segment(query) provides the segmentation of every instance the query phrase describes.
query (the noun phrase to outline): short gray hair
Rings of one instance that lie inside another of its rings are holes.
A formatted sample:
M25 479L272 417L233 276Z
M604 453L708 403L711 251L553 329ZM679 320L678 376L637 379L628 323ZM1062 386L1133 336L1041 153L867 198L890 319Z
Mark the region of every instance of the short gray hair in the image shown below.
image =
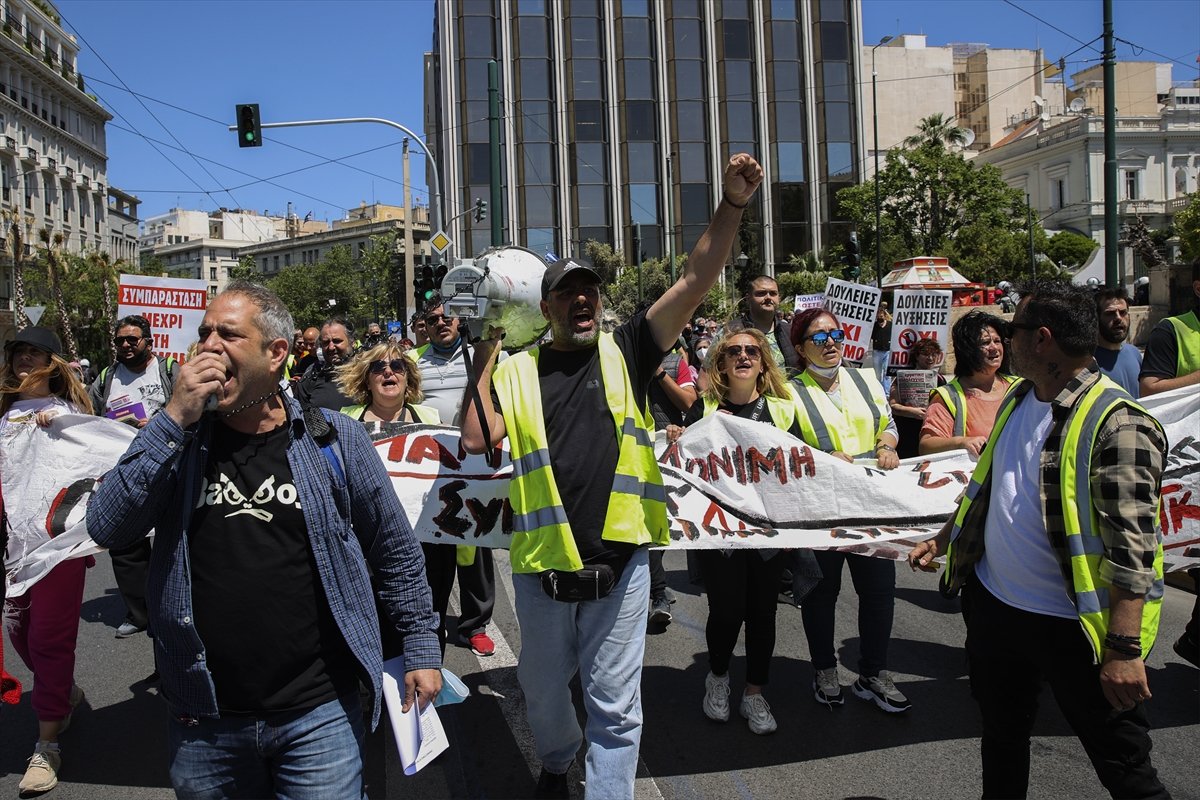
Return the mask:
M253 322L266 341L284 339L291 343L295 327L293 318L286 306L274 292L259 284L244 280L236 280L229 283L220 294L237 294L247 297L259 310L254 316Z

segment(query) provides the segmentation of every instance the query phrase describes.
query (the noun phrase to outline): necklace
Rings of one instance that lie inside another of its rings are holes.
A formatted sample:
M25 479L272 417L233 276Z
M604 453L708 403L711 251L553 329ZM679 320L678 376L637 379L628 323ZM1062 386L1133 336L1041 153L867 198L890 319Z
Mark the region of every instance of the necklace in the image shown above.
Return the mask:
M269 392L253 400L247 402L229 412L226 412L222 415L224 419L228 419L252 407L262 403L280 393L281 389L278 386Z

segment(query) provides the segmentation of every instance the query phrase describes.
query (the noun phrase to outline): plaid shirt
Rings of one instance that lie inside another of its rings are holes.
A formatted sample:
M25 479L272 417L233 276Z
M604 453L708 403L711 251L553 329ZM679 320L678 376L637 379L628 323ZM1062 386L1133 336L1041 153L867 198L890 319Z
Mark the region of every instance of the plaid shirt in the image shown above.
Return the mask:
M370 576L375 578L379 600L403 638L406 670L441 667L438 625L425 575L423 554L363 425L342 414L327 415L336 431L336 445L347 480L341 480L306 428L298 402L283 394L288 417L288 460L301 502L318 575L337 626L359 666L359 679L373 689L372 727L379 722L383 655ZM163 692L173 714L183 719L219 716L213 680L206 666L206 651L193 623L188 534L206 462L213 423L210 414L185 432L166 414L156 414L138 435L120 461L104 478L87 507L87 530L101 547L127 547L155 528L156 534L148 579L147 598Z
M1098 430L1090 461L1090 485L1099 523L1096 533L1104 543L1104 555L1100 563L1100 579L1138 595L1145 595L1155 582L1153 563L1161 538L1157 511L1161 481L1167 450L1165 437L1159 425L1143 409L1121 404L1106 417ZM1077 403L1101 376L1095 362L1075 376L1051 402L1052 426L1041 454L1041 494L1044 522L1053 549L1062 570L1069 596L1074 597L1074 585L1062 511L1062 488L1060 484L1060 457L1067 419ZM955 544L954 583L960 583L982 557L991 479L990 473L969 510ZM1032 381L1022 381L1011 392L1018 400L1034 388Z

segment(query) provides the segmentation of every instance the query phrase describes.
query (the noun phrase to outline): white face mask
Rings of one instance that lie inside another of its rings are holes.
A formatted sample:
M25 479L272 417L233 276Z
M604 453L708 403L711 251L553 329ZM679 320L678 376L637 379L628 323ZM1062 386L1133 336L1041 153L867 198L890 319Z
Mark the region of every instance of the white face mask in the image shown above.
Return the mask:
M810 361L807 367L808 370L818 376L825 379L831 379L836 376L840 366L840 360L839 363L830 367L822 367Z
M699 348L695 351L699 359L702 360L705 358L709 348Z

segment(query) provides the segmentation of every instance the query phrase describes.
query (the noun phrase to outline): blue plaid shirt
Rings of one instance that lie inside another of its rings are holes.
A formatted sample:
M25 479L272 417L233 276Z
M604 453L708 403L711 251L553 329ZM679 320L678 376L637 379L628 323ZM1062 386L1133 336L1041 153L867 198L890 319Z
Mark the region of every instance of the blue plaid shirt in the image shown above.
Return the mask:
M379 599L402 637L407 670L441 667L438 625L425 575L423 553L363 425L341 414L327 415L336 431L336 443L346 480L342 479L307 431L299 404L285 394L289 433L288 458L301 503L320 580L338 628L358 664L361 681L373 689L372 728L379 723L383 650L370 575L375 577ZM120 461L104 478L87 507L87 533L102 547L119 548L131 545L154 527L156 534L147 587L149 611L163 693L174 715L183 718L219 717L214 685L206 664L206 651L193 622L188 534L203 475L213 423L211 414L185 431L166 413L159 413L140 432Z

